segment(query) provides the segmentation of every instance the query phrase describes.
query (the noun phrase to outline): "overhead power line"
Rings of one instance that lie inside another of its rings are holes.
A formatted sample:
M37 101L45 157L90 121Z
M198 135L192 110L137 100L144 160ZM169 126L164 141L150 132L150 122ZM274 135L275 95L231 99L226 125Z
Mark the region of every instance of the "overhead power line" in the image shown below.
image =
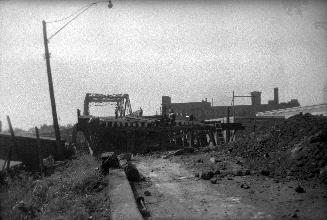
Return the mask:
M88 4L80 8L68 16L60 19L50 21L46 21L46 23L55 23L63 21L73 16L85 8L90 6L91 5L95 4L96 3L92 3Z

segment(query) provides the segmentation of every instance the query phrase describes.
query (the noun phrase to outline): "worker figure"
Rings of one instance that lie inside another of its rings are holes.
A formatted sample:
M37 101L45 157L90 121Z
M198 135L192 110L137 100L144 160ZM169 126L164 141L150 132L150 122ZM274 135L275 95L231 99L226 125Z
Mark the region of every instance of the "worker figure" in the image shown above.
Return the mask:
M115 118L118 119L118 105L115 109Z
M141 118L143 114L143 111L141 107L140 106L139 115Z

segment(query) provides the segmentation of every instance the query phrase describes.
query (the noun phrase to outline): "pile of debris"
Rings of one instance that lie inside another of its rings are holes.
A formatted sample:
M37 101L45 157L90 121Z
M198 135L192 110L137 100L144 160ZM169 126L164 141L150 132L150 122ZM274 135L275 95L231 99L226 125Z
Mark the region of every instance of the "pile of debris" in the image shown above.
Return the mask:
M255 138L252 136L241 140L226 146L225 150L232 155L244 158L251 169L261 170L273 176L288 177L292 176L301 179L316 177L320 178L323 182L327 183L327 117L321 116L314 116L310 114L300 114L292 117L260 134Z
M132 155L131 153L122 154L118 155L114 152L106 152L101 154L102 163L100 168L103 175L107 175L109 173L109 169L121 168L124 170L129 181L134 181L136 182L142 180L142 178L137 169L135 165L131 163Z

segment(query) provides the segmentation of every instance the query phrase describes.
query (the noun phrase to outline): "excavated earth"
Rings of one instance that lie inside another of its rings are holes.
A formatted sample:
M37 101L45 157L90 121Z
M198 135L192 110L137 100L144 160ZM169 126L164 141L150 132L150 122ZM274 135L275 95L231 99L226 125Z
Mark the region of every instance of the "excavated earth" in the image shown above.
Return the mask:
M236 142L222 146L210 147L195 149L195 153L185 153L181 155L172 155L168 153L158 152L136 157L133 162L144 177L146 181L133 183L136 192L145 198L145 204L150 212L149 220L153 217L196 219L327 219L326 151L326 134L327 122L326 117L307 115L294 116L275 126L244 137Z
M223 151L232 155L242 157L252 169L264 170L274 177L284 177L300 179L309 179L316 178L323 182L327 183L327 117L321 116L315 116L308 114L303 115L296 115L273 127L258 132L256 136L252 134L246 137L242 138L236 142L219 148L219 151Z

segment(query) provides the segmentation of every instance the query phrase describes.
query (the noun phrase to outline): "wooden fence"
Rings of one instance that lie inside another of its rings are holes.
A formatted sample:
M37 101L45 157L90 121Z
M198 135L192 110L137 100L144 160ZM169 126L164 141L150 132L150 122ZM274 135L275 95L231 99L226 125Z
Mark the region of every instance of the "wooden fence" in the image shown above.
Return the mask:
M16 148L14 144L12 138L10 134L6 134L0 133L0 159L6 160L7 158L10 147L12 147L12 151L11 160L16 161L20 161L24 163L27 167L33 170L37 170L39 166L38 152L37 145L37 141L36 137L19 136L15 136L17 144ZM55 138L40 138L41 148L41 154L42 158L47 158L50 154L54 156L55 160L64 157L63 153L64 151L64 140L61 145L62 149L57 149L56 142Z

